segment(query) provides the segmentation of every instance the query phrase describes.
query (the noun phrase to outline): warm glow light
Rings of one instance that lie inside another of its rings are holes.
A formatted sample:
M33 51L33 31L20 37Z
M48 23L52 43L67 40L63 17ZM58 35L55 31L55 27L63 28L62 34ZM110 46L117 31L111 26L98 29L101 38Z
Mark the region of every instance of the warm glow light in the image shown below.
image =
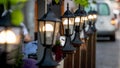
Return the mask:
M91 15L88 16L89 19L93 19L93 16Z
M6 41L9 43L15 43L17 40L16 35L14 34L15 33L9 30L7 30L6 33Z
M6 42L6 34L5 33L7 32L3 31L1 32L0 33L0 43L3 44Z
M51 37L53 32L53 26L50 24L45 24L45 26L43 26L43 31L46 31L46 37Z
M43 31L46 31L44 30L49 31L53 31L53 26L51 24L47 24L43 27Z
M83 19L86 21L89 19L86 17Z
M7 31L3 30L5 31L0 32L0 43L4 44L5 43L9 44L13 44L17 42L17 38L15 34L13 34L15 33L10 30L5 30Z
M95 20L97 17L98 16L94 14L93 16Z
M65 19L63 22L64 25L67 25L68 23L68 19ZM72 24L71 20L69 20L69 24Z
M75 22L80 22L80 18L78 17L76 17L75 20Z

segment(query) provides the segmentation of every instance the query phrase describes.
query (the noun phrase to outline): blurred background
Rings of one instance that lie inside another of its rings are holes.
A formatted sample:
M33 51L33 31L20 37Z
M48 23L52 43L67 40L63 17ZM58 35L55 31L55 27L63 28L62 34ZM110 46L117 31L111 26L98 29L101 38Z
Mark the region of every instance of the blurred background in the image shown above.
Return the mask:
M96 23L97 33L96 50L96 68L120 68L120 0L88 0L89 5L91 5L92 9L96 10L98 13L98 17ZM27 28L32 39L33 40L37 39L37 34L36 36L37 31L38 31L36 26L38 25L37 22L38 18L39 19L46 13L47 9L45 5L52 1L53 0L47 0L47 2L44 0L27 0L29 1L25 2L24 7L23 6L22 11L24 16L24 20L23 22ZM52 9L56 9L57 10L52 10L56 13L57 17L60 17L66 9L67 8L63 8L63 6L65 7L67 6L67 2L69 2L70 6L70 10L73 12L77 9L78 5L72 0L64 0L64 3L60 4L58 3L57 5L53 3ZM91 10L90 9L90 7L86 6L85 9L87 11ZM48 5L47 7L49 7ZM61 12L60 10L61 8Z

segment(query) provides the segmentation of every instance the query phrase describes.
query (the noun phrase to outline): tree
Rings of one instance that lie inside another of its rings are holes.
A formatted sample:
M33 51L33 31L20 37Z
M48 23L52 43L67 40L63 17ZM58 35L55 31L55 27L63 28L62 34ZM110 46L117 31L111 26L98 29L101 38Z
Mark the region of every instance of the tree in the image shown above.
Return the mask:
M83 6L87 6L88 4L88 0L75 0L73 1L77 4L79 4Z
M23 14L21 9L23 8L25 2L27 2L27 0L0 0L0 4L5 6L4 7L4 8L1 9L4 10L12 10L11 15L11 20L12 24L17 26L20 25L21 22L23 22L24 18ZM1 11L1 13L2 13L2 12Z

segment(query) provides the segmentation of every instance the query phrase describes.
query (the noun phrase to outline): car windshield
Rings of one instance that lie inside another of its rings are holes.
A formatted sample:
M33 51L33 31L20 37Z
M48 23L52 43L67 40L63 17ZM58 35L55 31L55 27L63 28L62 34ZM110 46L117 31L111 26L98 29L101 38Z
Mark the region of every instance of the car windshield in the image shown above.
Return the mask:
M106 15L104 16L109 15L110 15L110 10L108 6L108 4L104 3L99 3L98 6L98 14L101 15Z

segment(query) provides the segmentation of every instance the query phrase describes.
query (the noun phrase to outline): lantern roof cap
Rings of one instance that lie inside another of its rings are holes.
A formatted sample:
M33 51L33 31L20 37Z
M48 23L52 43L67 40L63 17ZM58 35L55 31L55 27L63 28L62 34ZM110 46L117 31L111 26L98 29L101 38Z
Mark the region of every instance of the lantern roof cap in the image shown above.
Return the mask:
M18 26L12 24L11 21L11 13L12 12L8 11L0 18L0 26L4 26L9 27L11 26L18 27Z
M73 13L69 10L69 4L67 2L67 9L63 15L62 18L71 18L75 17Z
M58 18L56 16L52 11L49 7L49 9L48 12L42 17L39 19L37 20L40 21L52 21L56 22L60 22L62 21Z
M94 10L96 9L92 10L92 6L90 10L88 13L89 14L98 14L97 11Z
M80 5L79 4L79 8L75 11L74 15L77 16L87 16L87 14L83 7Z

